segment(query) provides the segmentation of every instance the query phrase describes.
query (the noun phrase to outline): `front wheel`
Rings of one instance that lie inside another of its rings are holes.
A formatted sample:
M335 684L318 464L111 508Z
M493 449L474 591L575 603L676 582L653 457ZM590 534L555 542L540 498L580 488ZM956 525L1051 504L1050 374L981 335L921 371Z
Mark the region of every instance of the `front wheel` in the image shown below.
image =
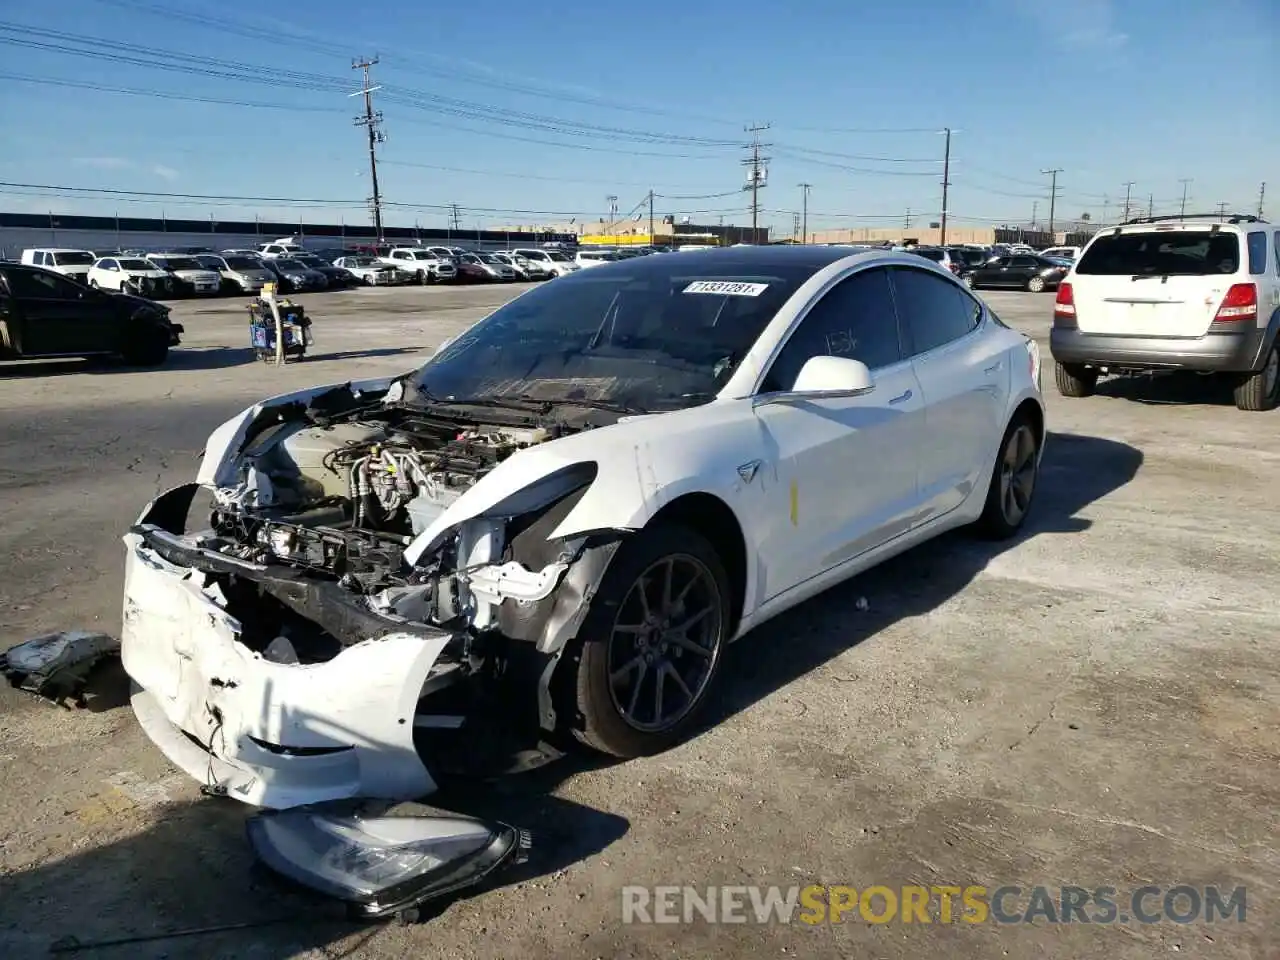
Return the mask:
M1038 293L1043 292L1046 286L1045 281L1041 276L1034 276L1027 282L1027 289L1029 292Z
M1243 411L1267 411L1275 408L1280 401L1280 341L1272 346L1262 369L1246 375L1234 389L1234 398L1237 408Z
M620 545L591 604L579 635L575 695L578 718L573 732L581 741L602 752L624 758L655 754L677 743L691 727L719 673L731 621L729 580L716 549L699 532L683 526L667 524L645 529Z
M1010 424L1005 433L993 471L983 512L976 526L979 533L989 539L1007 539L1017 533L1029 512L1037 483L1039 464L1039 436L1029 417L1018 415Z

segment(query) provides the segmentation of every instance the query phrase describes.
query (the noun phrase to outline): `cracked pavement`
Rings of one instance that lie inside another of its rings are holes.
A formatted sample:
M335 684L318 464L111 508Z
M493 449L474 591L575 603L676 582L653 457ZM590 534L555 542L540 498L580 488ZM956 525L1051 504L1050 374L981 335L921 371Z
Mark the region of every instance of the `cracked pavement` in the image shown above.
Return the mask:
M278 888L251 868L240 805L205 798L144 739L126 705L120 676L105 676L85 710L64 711L0 688L0 954L36 957L66 934L87 941L245 922L288 922L97 951L99 957L528 957L738 956L1019 958L1272 957L1280 937L1280 675L1275 587L1280 521L1273 504L1280 461L1280 414L1240 414L1220 385L1193 377L1104 384L1096 398L1066 401L1047 388L1052 436L1028 534L997 547L952 535L895 560L767 625L731 650L711 722L700 736L663 755L616 766L578 758L446 798L466 811L503 818L534 830L534 859L496 889L467 895L417 927L344 925L329 906ZM222 420L262 397L306 385L398 372L419 363L423 352L512 294L511 288L411 288L301 297L316 320L313 359L278 370L249 359L242 300L177 304L186 342L162 371L106 370L75 362L0 367L0 648L58 628L119 631L123 531L155 491L191 479L206 435ZM622 925L624 884L1036 885L1246 885L1247 923L1120 925L792 925ZM1046 342L1053 296L987 294L1004 321Z

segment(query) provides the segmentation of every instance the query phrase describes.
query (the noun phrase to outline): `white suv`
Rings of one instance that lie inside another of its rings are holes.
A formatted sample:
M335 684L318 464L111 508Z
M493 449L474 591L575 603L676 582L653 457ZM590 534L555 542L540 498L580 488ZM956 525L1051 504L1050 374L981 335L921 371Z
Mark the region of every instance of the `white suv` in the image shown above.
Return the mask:
M23 264L43 267L81 283L87 283L89 271L97 258L93 251L67 248L34 248L21 251L21 260Z
M539 264L551 270L554 276L563 276L577 271L582 268L567 254L558 250L546 250L534 248L519 248L509 251L516 256L522 257L534 263Z
M1087 245L1058 290L1050 342L1058 391L1069 398L1091 395L1100 374L1175 369L1230 375L1235 381L1235 403L1241 410L1270 410L1280 399L1280 229L1252 215L1214 215L1145 218L1101 231Z
M383 262L413 275L423 284L453 280L457 275L457 269L451 259L445 258L425 248L413 247L395 247L379 258Z

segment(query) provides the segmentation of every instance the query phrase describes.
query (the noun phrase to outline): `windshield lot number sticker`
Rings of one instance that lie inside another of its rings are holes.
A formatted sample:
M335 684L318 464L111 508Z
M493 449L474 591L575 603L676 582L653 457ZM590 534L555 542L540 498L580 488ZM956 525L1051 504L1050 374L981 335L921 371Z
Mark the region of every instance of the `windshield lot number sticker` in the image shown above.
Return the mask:
M768 288L768 284L762 283L732 282L728 281L693 281L682 292L688 294L705 294L758 297Z

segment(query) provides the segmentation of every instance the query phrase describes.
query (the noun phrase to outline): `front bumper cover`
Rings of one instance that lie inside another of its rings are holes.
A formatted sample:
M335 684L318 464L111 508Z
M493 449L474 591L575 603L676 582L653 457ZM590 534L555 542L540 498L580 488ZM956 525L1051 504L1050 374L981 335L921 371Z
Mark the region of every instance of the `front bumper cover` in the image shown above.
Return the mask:
M259 806L282 808L343 798L413 799L433 792L437 786L414 747L417 700L433 670L449 661L442 655L456 636L447 631L415 624L399 624L358 608L330 613L347 617L349 644L327 662L298 664L270 662L242 641L243 626L227 609L209 573L226 564L245 577L270 579L273 573L205 551L160 525L176 507L172 497L193 488L179 488L156 500L125 538L127 550L121 653L123 664L134 684L133 707L142 728L170 760L210 790ZM307 583L298 583L299 603L339 604L332 596L306 593Z

